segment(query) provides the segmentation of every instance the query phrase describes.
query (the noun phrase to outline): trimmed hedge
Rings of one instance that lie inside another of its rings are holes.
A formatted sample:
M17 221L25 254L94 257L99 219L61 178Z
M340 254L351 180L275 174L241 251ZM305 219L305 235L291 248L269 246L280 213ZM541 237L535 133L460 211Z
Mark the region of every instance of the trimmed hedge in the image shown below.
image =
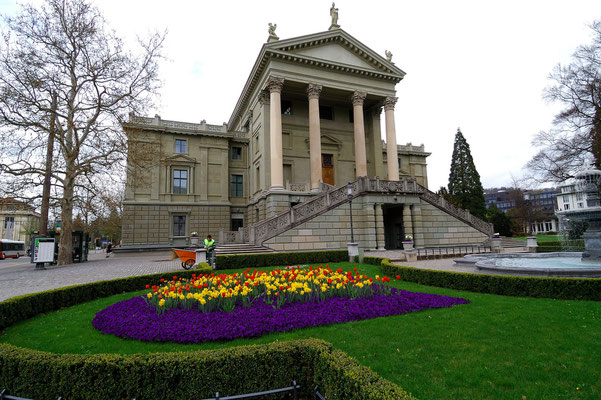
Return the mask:
M204 351L125 355L111 354L56 354L21 348L8 344L0 344L0 387L14 395L38 399L55 399L59 396L70 399L101 399L136 398L140 400L157 398L166 399L199 398L213 397L218 390L222 396L234 395L290 386L294 379L301 387L301 397L310 398L316 382L320 387L320 392L330 400L362 400L415 399L400 388L339 350L333 350L331 344L317 339L299 340ZM212 272L206 269L181 271L117 279L74 286L11 298L0 303L0 330L41 313L120 293L140 290L147 284L174 276L189 277L193 274ZM278 399L277 395L266 399Z
M578 239L576 240L568 240L564 242L559 241L555 241L543 242L538 243L537 252L550 252L573 251L585 251L585 245L583 239Z
M315 251L299 252L277 253L245 254L225 255L216 256L216 264L218 270L226 269L249 268L257 268L271 266L288 266L313 263L349 261L348 250L328 250L326 251Z
M601 301L601 278L554 278L493 275L444 271L423 269L392 264L388 258L365 257L363 262L376 265L380 264L383 273L392 277L399 275L400 280L426 285L469 291L501 295L544 298Z
M339 350L334 350L330 352L321 352L316 360L315 371L315 381L318 383L321 393L327 393L327 399L369 400L415 400L415 398L396 385L374 373L371 369L360 365L356 360L348 356L343 352Z
M19 321L27 319L39 314L51 311L100 298L122 293L136 291L144 289L145 285L159 282L161 278L170 279L175 275L179 277L190 278L194 274L204 274L213 272L210 266L197 269L176 271L147 275L130 277L70 286L27 295L17 296L4 301L0 302L0 330L5 328Z

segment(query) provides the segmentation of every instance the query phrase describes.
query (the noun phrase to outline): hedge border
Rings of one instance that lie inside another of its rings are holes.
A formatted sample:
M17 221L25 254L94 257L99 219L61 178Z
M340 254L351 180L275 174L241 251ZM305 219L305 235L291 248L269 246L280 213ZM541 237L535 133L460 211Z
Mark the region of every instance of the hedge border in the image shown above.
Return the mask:
M601 301L601 278L561 278L531 277L500 275L492 275L434 270L395 265L388 258L370 257L364 257L364 263L381 266L383 274L393 277L399 276L400 280L426 285L475 292L510 296L575 300Z
M393 383L383 378L340 350L334 350L331 344L322 340L310 339L268 343L264 345L241 346L215 350L124 355L112 354L56 354L17 347L9 344L0 344L0 388L5 388L10 393L37 399L54 399L60 396L71 399L136 398L140 400L155 398L174 399L212 397L217 390L224 396L266 390L271 388L289 386L294 379L301 385L301 394L311 398L313 385L317 384L329 400L410 400L415 398ZM146 284L173 276L188 277L194 274L211 272L206 269L200 269L131 277L78 285L16 297L0 302L0 330L18 322L49 311L120 293L139 290Z
M348 250L326 250L324 251L288 252L260 253L261 254L245 254L223 255L216 256L216 260L217 270L243 268L256 268L272 266L283 266L325 262L340 262L349 260Z

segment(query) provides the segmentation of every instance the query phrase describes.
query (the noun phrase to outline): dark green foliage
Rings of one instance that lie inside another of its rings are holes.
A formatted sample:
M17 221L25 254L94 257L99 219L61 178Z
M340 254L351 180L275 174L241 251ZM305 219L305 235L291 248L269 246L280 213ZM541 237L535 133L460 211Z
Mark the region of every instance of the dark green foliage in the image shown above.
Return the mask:
M246 268L257 268L271 266L294 266L302 264L348 261L348 250L329 250L327 251L318 251L279 253L250 254L222 255L216 257L217 270L227 269Z
M589 226L588 222L585 221L581 221L575 220L574 221L570 221L569 226L567 230L568 234L568 239L571 240L581 239L583 234L585 233Z
M583 239L576 239L578 240L555 241L542 242L538 242L537 252L550 252L573 251L577 252L580 251L584 251L585 247Z
M459 128L456 133L451 165L451 169L449 177L448 192L460 207L467 209L474 215L480 218L484 219L486 215L486 211L484 193L480 178L473 161L471 154L469 145L461 133Z
M493 275L441 271L394 265L387 259L365 257L363 262L374 264L381 260L382 272L391 277L399 276L400 280L417 283L425 285L442 287L460 290L510 296L536 297L545 298L601 301L601 278L548 278Z
M186 270L116 279L72 286L37 293L14 297L4 301L0 302L0 331L18 321L24 320L39 314L85 302L95 299L116 294L140 290L144 289L145 285L158 283L161 278L170 279L174 276L188 278L195 274L204 274L213 272L210 268Z
M315 381L318 385L321 393L327 393L327 399L355 400L371 399L376 400L409 400L415 398L396 385L382 378L370 369L361 365L354 359L350 357L340 350L335 350L330 352L322 352L320 353L315 366Z
M290 386L295 379L301 387L300 395L309 399L316 381L322 386L321 393L333 400L362 400L413 399L398 386L384 379L368 368L361 365L341 351L333 351L331 344L316 338L259 345L199 351L126 355L108 354L56 354L21 348L8 344L0 344L0 388L6 389L10 394L37 399L55 399L59 396L70 399L158 399L209 398L219 391L221 396L234 395ZM36 315L118 293L140 290L146 285L176 276L189 277L195 274L212 272L207 268L118 279L75 286L11 298L0 303L0 330ZM318 252L312 252L315 259L324 260ZM339 252L321 252L343 257ZM271 400L282 397L264 397Z
M40 399L55 399L59 396L70 399L169 399L199 399L213 397L217 391L223 396L254 392L289 386L296 380L303 395L308 397L313 387L313 368L318 358L331 352L331 344L315 339L270 343L265 345L245 346L224 349L189 352L160 353L127 355L111 355L105 354L89 355L69 354L61 355L20 348L6 344L0 344L0 386L21 397ZM319 372L327 380L329 371L323 367ZM372 373L377 378L400 390L397 386Z
M493 202L489 207L487 211L487 220L493 224L494 233L496 232L503 236L509 237L513 236L512 223L511 219L503 212L499 210L497 206Z

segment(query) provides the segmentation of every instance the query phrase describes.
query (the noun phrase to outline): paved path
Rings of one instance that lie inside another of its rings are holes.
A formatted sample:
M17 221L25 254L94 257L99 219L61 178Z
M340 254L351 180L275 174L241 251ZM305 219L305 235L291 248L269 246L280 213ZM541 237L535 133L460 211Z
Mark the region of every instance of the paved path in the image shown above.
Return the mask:
M38 292L76 284L86 283L123 277L175 271L183 271L179 259L171 260L170 252L156 252L112 255L107 259L104 252L91 251L88 262L59 267L53 266L41 271L35 270L35 266L29 263L28 257L15 260L6 260L0 261L0 301L19 295ZM411 262L400 261L395 264L421 268L465 272L475 272L473 267L455 266L452 258L444 259L426 260ZM384 251L382 252L366 252L365 255L390 258L394 260L399 258L400 251Z
M421 260L413 262L401 261L394 261L405 257L401 255L402 251L396 250L387 250L385 251L373 251L365 252L365 256L382 257L391 259L391 263L398 265L416 267L416 268L431 269L446 271L480 273L472 266L455 265L454 259L459 257L425 260Z
M131 255L112 255L108 259L103 252L91 251L89 257L90 261L66 266L52 266L44 270L35 270L35 265L29 263L27 258L0 261L0 301L19 295L43 291L71 285L132 276L174 271L183 271L179 259L171 260L171 255L166 252L146 253Z

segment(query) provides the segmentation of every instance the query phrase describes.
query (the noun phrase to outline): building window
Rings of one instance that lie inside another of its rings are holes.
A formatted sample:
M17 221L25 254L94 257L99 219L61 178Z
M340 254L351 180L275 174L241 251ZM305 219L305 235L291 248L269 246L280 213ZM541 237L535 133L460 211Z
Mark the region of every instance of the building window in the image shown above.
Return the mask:
M232 147L231 152L231 159L234 160L242 160L242 148L240 147Z
M238 231L238 229L243 227L244 226L244 222L243 213L242 215L236 214L232 214L231 221L231 230L234 231Z
M546 227L546 231L551 231L552 229L552 223L548 222L545 223Z
M584 203L580 202L576 205L578 205L578 208L584 208L583 205L583 204Z
M563 195L563 202L565 203L569 203L569 196L565 195L564 197Z
M353 109L349 109L349 121L350 123L354 123L354 113Z
M576 200L578 201L582 201L583 199L583 195L580 193L579 192L576 196Z
M398 157L398 168L400 171L401 167L401 159L402 158Z
M570 205L568 204L564 204L564 210L569 210L570 209Z
M173 194L187 194L187 189L188 171L184 170L174 169L173 172Z
M231 197L243 197L243 176L241 175L231 175Z
M175 153L179 153L186 154L187 152L187 140L175 139Z
M329 120L333 120L333 111L332 107L328 106L319 106L319 111L320 119Z
M281 108L282 114L287 115L292 115L292 103L291 101L283 100L281 103Z
M173 236L175 237L179 237L186 236L186 216L180 215L174 215L173 218Z

